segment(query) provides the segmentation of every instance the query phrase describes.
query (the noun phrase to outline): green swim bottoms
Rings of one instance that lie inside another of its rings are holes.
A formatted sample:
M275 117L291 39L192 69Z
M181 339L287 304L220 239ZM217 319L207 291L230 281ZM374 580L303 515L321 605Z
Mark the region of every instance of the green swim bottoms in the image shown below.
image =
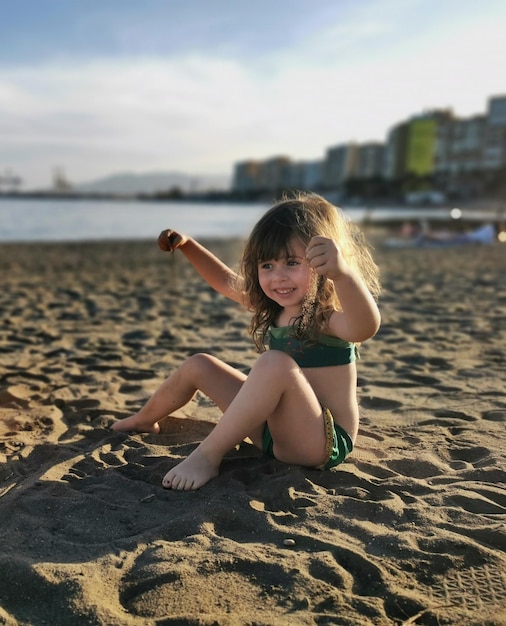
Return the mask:
M327 460L316 469L329 469L342 463L351 453L353 449L353 443L348 433L341 427L335 423L329 410L325 408L323 410L326 441L326 456ZM273 439L267 422L264 429L262 444L263 452L267 455L274 457L273 446Z

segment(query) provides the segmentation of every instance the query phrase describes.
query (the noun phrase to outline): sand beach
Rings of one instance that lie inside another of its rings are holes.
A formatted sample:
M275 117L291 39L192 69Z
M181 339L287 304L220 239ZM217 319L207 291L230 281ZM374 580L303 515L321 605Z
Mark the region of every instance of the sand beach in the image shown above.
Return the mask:
M246 329L250 315L208 288L179 254L163 254L154 242L0 244L1 291L0 368L0 625L71 626L100 625L279 626L506 625L506 245L467 246L444 249L388 249L377 239L374 255L382 271L382 326L378 336L361 346L359 368L361 428L355 451L344 465L324 472L284 464L265 457L246 442L226 457L219 477L194 493L162 490L160 480L210 429L220 413L202 396L174 418L165 421L160 436L111 432L111 423L134 412L181 360L205 350L247 371L256 356ZM229 264L237 263L241 240L213 240L206 243Z

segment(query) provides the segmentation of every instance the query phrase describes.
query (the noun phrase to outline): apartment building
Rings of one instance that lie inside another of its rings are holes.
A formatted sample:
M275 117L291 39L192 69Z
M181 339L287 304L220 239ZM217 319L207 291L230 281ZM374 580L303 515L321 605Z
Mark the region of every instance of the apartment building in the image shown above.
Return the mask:
M273 157L263 161L246 161L235 164L232 187L235 192L244 193L272 193L277 194L282 189L313 190L322 188L324 171L324 164L322 160L293 162L287 157Z
M406 157L406 152L408 128L407 123L402 123L394 126L388 132L384 154L384 159L383 176L388 180L399 180L404 174L405 169L404 165Z
M233 189L240 192L266 192L277 193L283 189L311 189L317 191L341 191L348 180L367 180L377 176L394 183L410 178L429 178L437 182L441 189L464 188L469 182L469 190L476 187L476 182L481 176L483 180L495 176L506 167L506 95L490 97L486 114L463 118L456 117L450 109L428 111L397 124L388 131L385 143L371 142L360 144L353 142L338 145L328 148L323 160L294 162L287 156L273 157L264 161L244 161L235 165Z
M501 169L506 167L506 96L499 96L488 99L488 111L484 142L482 165L484 170L494 170Z
M384 170L385 150L385 146L383 143L375 142L371 142L359 145L357 170L356 173L356 177L360 179L368 179L383 176Z
M293 163L290 168L289 179L289 186L291 189L302 190L317 190L322 188L323 184L324 168L324 164L322 160L316 160L312 161L301 161Z
M348 143L332 147L327 150L324 164L323 185L325 189L335 190L340 188L345 181L356 176L358 170L359 156L359 146L355 143Z
M414 117L393 127L388 134L385 149L384 169L383 174L386 179L398 180L410 175L422 177L430 176L435 172L437 157L437 147L440 141L448 132L448 128L453 118L452 110L434 110Z
M442 129L436 148L436 154L435 171L439 174L450 175L480 170L482 166L487 120L484 115L478 115L473 117L464 119L454 119Z
M239 162L235 164L232 185L233 189L242 193L253 193L258 191L258 186L259 176L262 164L260 161L249 160L247 161Z
M290 175L292 162L290 158L285 156L277 156L262 162L259 173L258 184L261 191L277 193L279 190L289 188Z

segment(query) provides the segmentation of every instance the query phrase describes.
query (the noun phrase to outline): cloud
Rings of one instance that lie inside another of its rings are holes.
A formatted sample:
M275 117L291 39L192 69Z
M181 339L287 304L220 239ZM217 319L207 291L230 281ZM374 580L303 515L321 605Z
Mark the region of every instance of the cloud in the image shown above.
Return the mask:
M297 45L280 46L253 59L213 53L182 53L164 57L148 55L57 60L0 67L0 168L11 167L33 185L48 184L53 166L64 166L70 179L79 182L118 171L180 170L192 173L231 173L234 162L247 158L266 158L275 154L287 154L295 159L322 158L327 148L345 141L383 140L390 126L426 108L454 107L460 116L484 112L487 97L504 91L502 76L497 70L497 60L505 57L504 24L499 18L491 22L488 16L462 16L439 28L434 17L426 29L417 28L415 17L427 20L419 2L404 3L382 2L383 12L371 10L365 17L357 10L341 20L319 18L319 30L300 31ZM395 12L408 5L413 22L406 25L403 33Z
M136 166L140 169L158 167L196 170L201 166L212 172L225 172L231 168L231 154L226 153L225 135L240 124L239 113L242 105L247 105L254 95L240 67L231 62L190 58L179 62L144 59L96 61L69 66L56 65L18 69L0 75L0 141L5 152L15 145L47 145L49 159L72 163L80 169L73 176L94 176L111 169ZM80 162L86 149L89 153L88 163Z

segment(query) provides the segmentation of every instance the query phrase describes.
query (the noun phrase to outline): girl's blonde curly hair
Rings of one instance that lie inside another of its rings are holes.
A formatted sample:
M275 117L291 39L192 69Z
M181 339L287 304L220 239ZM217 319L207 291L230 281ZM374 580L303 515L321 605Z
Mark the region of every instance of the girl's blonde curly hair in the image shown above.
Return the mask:
M335 206L317 194L296 192L290 197L285 197L264 214L254 227L246 243L241 260L241 272L243 284L253 315L249 329L258 350L264 352L268 328L274 324L281 310L280 306L265 295L260 286L258 276L258 265L263 261L290 256L290 243L295 237L306 246L314 236L322 236L334 240L348 265L359 275L375 298L379 296L380 288L378 267L374 262L362 232ZM301 316L294 322L294 333L301 339L313 340L324 331L331 313L335 310L340 310L341 306L332 281L315 274L312 287L303 304Z

